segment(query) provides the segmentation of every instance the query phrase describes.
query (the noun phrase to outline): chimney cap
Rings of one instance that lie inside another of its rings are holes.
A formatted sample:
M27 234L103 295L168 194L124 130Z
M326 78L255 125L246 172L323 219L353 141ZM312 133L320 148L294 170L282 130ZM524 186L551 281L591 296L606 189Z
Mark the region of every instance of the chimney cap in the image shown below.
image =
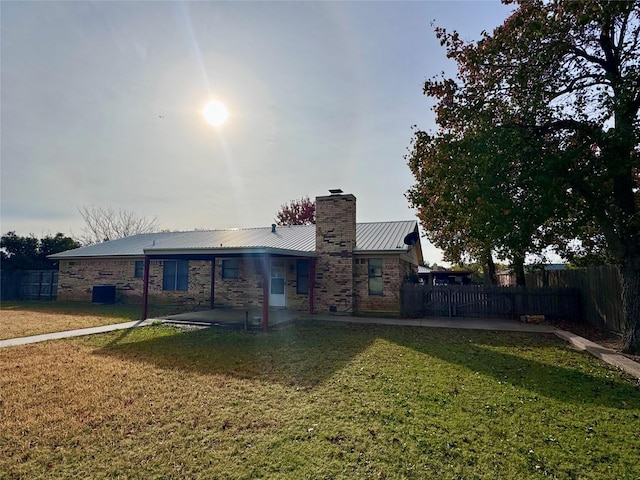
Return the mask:
M333 195L338 195L343 193L343 190L339 188L335 189L330 189L329 192Z

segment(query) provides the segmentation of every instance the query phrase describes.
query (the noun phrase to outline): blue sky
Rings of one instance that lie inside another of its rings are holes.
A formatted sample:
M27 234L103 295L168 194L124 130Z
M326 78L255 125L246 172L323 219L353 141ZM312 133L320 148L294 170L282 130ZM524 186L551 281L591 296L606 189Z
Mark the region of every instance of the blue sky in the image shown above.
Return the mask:
M433 130L434 124L429 102L422 94L423 80L454 68L436 39L430 22L459 31L469 41L502 23L512 9L495 1L353 2L1 2L1 113L0 122L1 230L39 236L59 232L79 236L84 225L77 208L84 205L124 208L159 220L162 228L173 230L270 226L280 206L292 199L326 194L331 187L356 195L358 222L414 219L404 194L414 181L404 159L412 134L411 125ZM230 119L216 129L203 120L201 109L211 97L226 103ZM440 261L439 254L423 241L428 262Z

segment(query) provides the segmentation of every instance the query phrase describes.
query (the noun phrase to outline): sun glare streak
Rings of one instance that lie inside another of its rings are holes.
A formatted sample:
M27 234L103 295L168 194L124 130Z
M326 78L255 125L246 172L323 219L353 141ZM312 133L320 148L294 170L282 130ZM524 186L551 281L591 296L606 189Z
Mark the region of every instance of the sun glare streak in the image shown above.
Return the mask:
M195 34L186 2L180 2L180 8L183 15L194 52L195 57L203 78L207 90L211 95L211 85L204 64L200 47Z
M230 185L230 190L235 197L234 203L228 204L228 208L234 208L236 212L236 217L238 222L236 226L241 227L246 223L247 219L243 217L243 212L251 211L248 199L249 198L245 193L244 178L238 167L239 163L235 161L228 145L221 131L216 129L225 164L227 169L228 178Z
M235 209L238 225L244 224L248 219L243 218L244 212L251 211L249 203L247 199L246 190L243 177L241 174L222 133L221 129L215 128L216 132L219 138L219 144L222 149L222 154L225 165L227 169L228 178L228 182L231 186L230 191L233 198L228 204ZM193 51L193 57L200 71L207 93L211 96L213 91L210 79L206 70L197 36L195 32L189 11L189 6L194 5L194 8L198 8L199 4L190 4L186 2L180 2L179 6L192 47ZM218 150L215 147L211 150Z

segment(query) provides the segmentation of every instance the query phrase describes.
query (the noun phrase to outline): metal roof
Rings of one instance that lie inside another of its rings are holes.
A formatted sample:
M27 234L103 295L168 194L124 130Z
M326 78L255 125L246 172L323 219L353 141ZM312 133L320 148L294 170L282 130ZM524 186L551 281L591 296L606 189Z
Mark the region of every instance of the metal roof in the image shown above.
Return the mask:
M273 233L271 227L259 228L181 232L169 238L157 242L153 245L145 248L144 252L150 255L164 253L179 253L187 251L191 253L208 253L213 251L234 252L259 249L270 252L281 251L291 253L311 253L315 251L315 225L303 225L301 226L277 227Z
M165 232L135 235L130 237L92 245L51 255L50 259L86 258L116 256L135 256L169 254L241 253L251 251L257 253L275 253L310 256L315 252L315 225L279 227L272 233L272 227L179 232ZM395 252L406 251L407 247L403 241L405 236L417 229L417 221L358 223L356 227L356 244L355 252Z
M363 252L398 251L407 250L407 246L404 242L405 236L417 229L417 221L393 221L391 222L383 222L361 223L356 223L356 252Z
M144 248L152 245L154 241L158 242L171 236L177 234L174 232L161 232L157 233L140 234L115 240L104 242L66 251L51 255L48 257L55 260L67 258L86 257L125 256L142 256Z

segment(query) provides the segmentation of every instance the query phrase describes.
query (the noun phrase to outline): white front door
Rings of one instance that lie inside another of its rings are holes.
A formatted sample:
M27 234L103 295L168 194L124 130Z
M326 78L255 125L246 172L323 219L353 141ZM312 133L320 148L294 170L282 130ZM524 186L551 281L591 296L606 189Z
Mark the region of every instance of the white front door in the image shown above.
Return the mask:
M285 276L286 272L284 260L273 259L271 264L270 287L269 305L276 307L285 307Z

